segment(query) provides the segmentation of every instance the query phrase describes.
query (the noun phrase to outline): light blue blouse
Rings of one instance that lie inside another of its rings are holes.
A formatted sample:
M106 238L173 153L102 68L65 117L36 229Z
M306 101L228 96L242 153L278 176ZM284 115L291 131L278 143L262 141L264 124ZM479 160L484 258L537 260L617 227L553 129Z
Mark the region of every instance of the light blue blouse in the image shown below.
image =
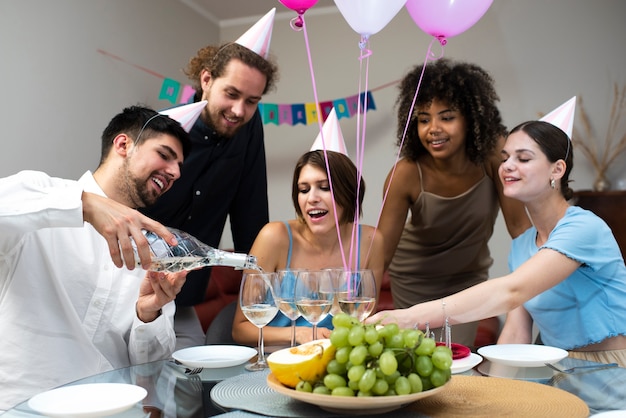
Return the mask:
M626 268L618 245L608 225L600 218L591 212L575 206L570 206L565 215L557 224L545 244L538 248L536 244L536 230L533 226L513 241L509 259L509 268L513 271L540 250L546 248L557 251L581 263L580 267L562 282L526 302L524 306L532 317L539 331L544 344L569 350L600 342L609 337L626 334Z

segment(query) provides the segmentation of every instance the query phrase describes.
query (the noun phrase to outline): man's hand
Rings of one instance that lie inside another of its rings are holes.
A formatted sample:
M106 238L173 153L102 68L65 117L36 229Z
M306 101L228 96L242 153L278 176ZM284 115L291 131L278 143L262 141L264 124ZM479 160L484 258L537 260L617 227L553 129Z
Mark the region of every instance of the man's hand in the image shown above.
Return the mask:
M117 267L121 267L125 264L129 270L135 269L136 263L135 257L130 237L135 241L141 266L147 270L151 263L151 255L147 240L143 234L142 229L152 231L164 239L171 245L177 245L175 237L166 227L135 210L113 200L96 194L83 192L82 198L83 206L83 219L94 227L107 241L112 260Z
M139 297L136 305L137 317L144 322L151 322L160 315L162 307L173 300L180 291L186 280L187 271L171 273L148 271L140 287Z

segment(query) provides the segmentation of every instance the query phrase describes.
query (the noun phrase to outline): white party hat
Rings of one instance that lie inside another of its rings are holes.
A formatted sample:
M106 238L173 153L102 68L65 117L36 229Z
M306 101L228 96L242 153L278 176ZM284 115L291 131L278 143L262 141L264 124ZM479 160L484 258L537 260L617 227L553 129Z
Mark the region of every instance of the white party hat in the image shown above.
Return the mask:
M550 123L564 131L571 140L572 136L576 102L576 95L570 99L540 119L542 121Z
M186 132L190 132L191 129L204 108L205 108L208 102L205 100L167 109L158 112L161 114L166 115L175 120L178 121Z
M234 42L251 50L266 59L268 58L276 7L272 9L239 38Z
M336 114L335 108L333 107L322 127L322 132L319 133L310 150L310 151L319 150L323 150L325 145L327 151L333 151L341 153L348 156L347 150L340 126ZM322 138L322 133L323 135L323 141Z

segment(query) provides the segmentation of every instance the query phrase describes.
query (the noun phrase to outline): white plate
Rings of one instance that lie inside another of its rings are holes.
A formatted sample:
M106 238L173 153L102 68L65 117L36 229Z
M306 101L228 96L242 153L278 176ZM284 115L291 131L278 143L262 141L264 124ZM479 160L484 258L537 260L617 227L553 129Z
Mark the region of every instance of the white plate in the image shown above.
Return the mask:
M471 369L482 362L483 358L479 355L474 353L470 353L470 355L461 359L453 360L451 368L451 373L454 374L461 373L467 371Z
M251 347L235 345L208 345L202 346L191 347L179 350L173 353L173 358L188 367L221 368L230 367L242 364L246 362L256 355L257 351Z
M395 410L421 399L435 394L441 391L448 385L449 381L442 386L421 392L407 395L383 396L360 397L354 396L335 396L297 391L283 385L270 373L267 378L267 385L277 392L297 400L316 405L326 411L339 414L362 415L379 414Z
M505 378L520 380L537 381L543 381L551 378L556 374L553 370L546 366L538 367L518 367L506 365L500 363L496 363L486 360L481 363L477 368L478 372L485 376Z
M606 411L595 414L590 416L590 418L600 418L598 417L606 418L610 418L608 417L615 418L625 418L626 416L626 410L614 410L610 411Z
M42 414L51 417L69 417L82 418L107 416L125 411L146 397L147 392L144 388L134 385L118 383L94 383L87 384L67 386L51 390L34 396L28 403L29 407Z
M480 355L493 362L516 367L538 367L545 366L546 363L555 363L568 356L568 351L555 347L531 344L500 344L482 347L477 350Z

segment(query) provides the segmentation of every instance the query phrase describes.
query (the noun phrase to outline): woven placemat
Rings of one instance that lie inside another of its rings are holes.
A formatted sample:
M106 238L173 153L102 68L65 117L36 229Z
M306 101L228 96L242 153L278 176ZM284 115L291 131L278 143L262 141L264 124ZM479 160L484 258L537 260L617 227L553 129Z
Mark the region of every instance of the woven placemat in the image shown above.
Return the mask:
M210 396L213 403L226 410L242 410L273 417L314 418L323 417L327 415L324 411L312 405L297 401L276 392L269 388L266 382L270 369L263 371L245 373L225 380L217 384L212 388Z
M215 385L211 391L210 395L212 402L236 416L243 410L243 415L252 413L270 417L295 418L304 418L355 417L364 418L368 417L377 418L387 417L400 418L427 418L423 415L418 414L405 408L392 411L387 414L365 415L360 413L356 415L331 413L322 409L317 406L300 401L276 392L267 385L267 378L269 370L258 372L246 373L225 380Z
M548 417L553 418L557 417L572 418L589 416L589 408L580 398L565 391L543 384L525 381L491 377L455 375L444 391L411 404L406 408L434 418L445 417Z

